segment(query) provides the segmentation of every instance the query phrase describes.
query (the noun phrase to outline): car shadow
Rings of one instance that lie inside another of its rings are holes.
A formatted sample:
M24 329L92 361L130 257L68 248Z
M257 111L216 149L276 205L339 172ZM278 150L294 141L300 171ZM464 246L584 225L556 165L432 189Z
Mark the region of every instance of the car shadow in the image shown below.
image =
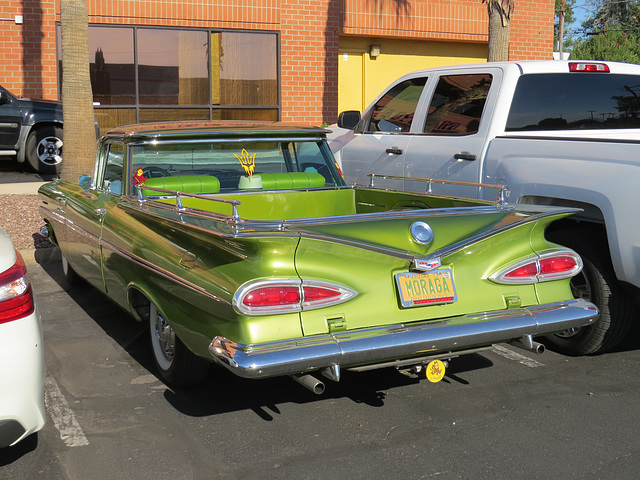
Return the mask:
M318 371L313 374L325 383L326 389L322 395L316 395L286 376L255 380L241 378L220 366L213 364L206 380L201 385L187 388L174 388L168 385L163 396L175 409L186 415L197 417L244 410L250 410L267 422L280 413L278 405L292 402L302 404L347 397L354 402L376 407L384 406L388 390L427 381L424 376L420 379L401 374L393 367L361 372L343 370L340 383L325 379ZM146 326L136 321L113 303L102 293L88 285L73 287L69 286L63 276L60 262L41 263L41 267L92 320L112 339L116 342L141 366L164 383L156 371ZM442 383L469 385L468 381L464 379L466 372L492 367L493 362L481 354L473 353L452 359Z
M347 398L354 402L373 407L383 407L389 390L396 388L428 382L425 378L413 378L401 374L393 367L361 372L342 370L340 383L328 380L316 371L313 375L324 382L326 389L321 395L317 395L298 384L289 377L278 377L259 380L251 380L238 377L220 366L213 365L206 381L200 386L182 389L167 389L164 393L166 400L183 414L196 417L207 416L241 410L250 410L265 421L270 421L281 412L276 405L293 402L299 404ZM481 354L474 353L458 357L451 362L442 383L469 385L468 381L464 380L464 374L473 370L484 369L493 366L493 362Z
M15 445L10 447L0 448L0 467L6 466L13 463L28 454L36 450L38 446L38 434L37 432L30 435Z

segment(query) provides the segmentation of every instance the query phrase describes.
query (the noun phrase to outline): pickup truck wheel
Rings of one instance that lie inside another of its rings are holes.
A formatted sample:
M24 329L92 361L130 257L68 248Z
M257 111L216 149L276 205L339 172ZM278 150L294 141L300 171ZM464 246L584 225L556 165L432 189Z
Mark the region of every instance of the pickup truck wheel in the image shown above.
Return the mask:
M179 339L170 325L152 302L149 309L149 322L154 361L163 379L169 384L175 386L186 386L201 383L207 375L210 363L194 355Z
M617 282L611 262L607 254L608 250L605 240L583 231L560 231L549 234L550 240L573 249L582 257L584 265L582 272L570 280L574 297L588 300L595 304L600 311L600 317L596 323L587 327L573 329L545 337L544 344L557 351L569 355L581 355L603 353L612 349L622 341L632 324L632 300L624 291Z
M26 159L30 167L37 172L41 173L50 174L60 173L61 169L63 140L62 142L62 128L53 126L44 126L36 129L28 135L26 146Z

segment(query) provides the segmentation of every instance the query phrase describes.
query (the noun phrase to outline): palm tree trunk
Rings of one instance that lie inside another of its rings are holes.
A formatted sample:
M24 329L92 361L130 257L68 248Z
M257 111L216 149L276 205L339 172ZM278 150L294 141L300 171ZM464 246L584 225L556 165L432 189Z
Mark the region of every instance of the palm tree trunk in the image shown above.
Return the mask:
M488 54L487 59L489 62L500 61L509 61L510 23L511 18L515 5L515 0L482 0L487 3L489 20L488 35Z
M503 26L503 21L499 12L493 9L489 14L489 31L488 54L487 59L489 62L504 61L509 61L510 22L507 22L506 26Z
M61 178L72 181L84 174L92 174L95 161L96 139L94 123L93 100L90 78L88 44L88 18L86 0L61 0L60 12L62 41L62 91L64 134L64 145Z

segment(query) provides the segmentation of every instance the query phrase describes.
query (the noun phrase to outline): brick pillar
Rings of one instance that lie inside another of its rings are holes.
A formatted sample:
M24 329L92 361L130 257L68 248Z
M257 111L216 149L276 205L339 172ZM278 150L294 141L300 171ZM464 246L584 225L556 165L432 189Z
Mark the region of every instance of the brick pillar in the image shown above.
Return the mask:
M312 125L320 125L324 121L331 123L335 122L337 115L338 75L338 31L340 20L340 0L282 0L280 20L281 26L281 76L282 120L300 122Z

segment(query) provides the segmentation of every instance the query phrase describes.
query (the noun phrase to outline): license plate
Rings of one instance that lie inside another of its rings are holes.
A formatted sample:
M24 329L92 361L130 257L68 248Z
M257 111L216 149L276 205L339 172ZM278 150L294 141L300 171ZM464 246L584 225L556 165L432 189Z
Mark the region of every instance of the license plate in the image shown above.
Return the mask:
M429 305L434 304L451 303L458 301L451 269L440 269L429 272L421 273L400 273L396 275L396 282L398 287L401 303L403 307L409 307Z

